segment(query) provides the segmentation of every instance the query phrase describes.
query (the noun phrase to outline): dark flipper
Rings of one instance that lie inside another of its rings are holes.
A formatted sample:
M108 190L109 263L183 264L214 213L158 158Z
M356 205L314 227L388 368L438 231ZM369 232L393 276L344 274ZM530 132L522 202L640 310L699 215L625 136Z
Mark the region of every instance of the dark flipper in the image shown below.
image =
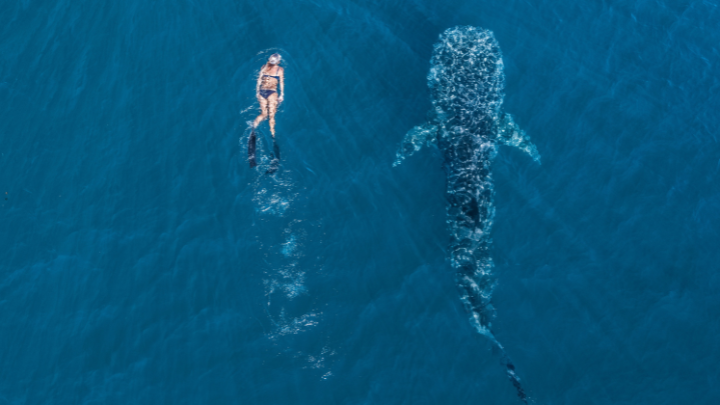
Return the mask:
M280 158L280 149L278 144L273 139L273 149L275 158L279 160Z
M279 146L275 141L273 138L273 150L274 156L266 173L267 174L271 174L275 173L278 169L280 164L280 150Z
M254 130L252 130L248 142L248 159L250 168L254 168L257 164L256 159L256 146L257 138L256 134Z
M529 404L530 399L521 384L520 379L515 370L515 367L504 348L494 337L491 331L494 345L493 350L499 354L501 358L501 363L506 369L506 374L513 386L516 388L517 394L523 404Z

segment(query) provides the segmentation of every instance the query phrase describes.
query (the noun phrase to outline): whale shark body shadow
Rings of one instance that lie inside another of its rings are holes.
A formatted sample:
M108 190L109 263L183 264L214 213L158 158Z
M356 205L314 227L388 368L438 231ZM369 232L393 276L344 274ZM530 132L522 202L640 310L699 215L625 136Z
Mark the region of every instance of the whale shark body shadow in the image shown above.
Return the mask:
M471 323L478 332L488 338L499 353L507 375L523 402L528 404L528 397L520 383L520 379L505 349L497 340L491 329L491 322L496 313L490 300L496 283L493 273L493 261L489 254L491 239L490 234L495 212L493 203L494 189L491 168L499 143L517 147L528 154L539 163L540 156L528 137L514 122L511 116L501 111L504 94L504 78L502 57L499 45L490 31L474 27L456 27L444 31L434 47L428 81L433 105L428 122L409 131L403 141L393 166L399 164L426 144L436 144L442 153L447 177L448 221L451 234L449 246L451 266L455 269L461 300L469 314Z

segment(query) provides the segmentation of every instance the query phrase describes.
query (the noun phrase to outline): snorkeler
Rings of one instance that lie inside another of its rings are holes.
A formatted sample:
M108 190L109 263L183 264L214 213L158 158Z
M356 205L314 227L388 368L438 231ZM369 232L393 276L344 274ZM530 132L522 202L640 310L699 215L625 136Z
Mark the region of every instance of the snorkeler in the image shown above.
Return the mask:
M264 119L269 117L269 124L271 133L273 138L275 137L275 115L277 110L278 104L283 101L284 91L284 70L279 64L282 56L276 53L269 57L268 61L261 69L257 80L256 91L256 95L260 105L261 113L253 122L253 128L256 128ZM278 94L278 84L280 92Z

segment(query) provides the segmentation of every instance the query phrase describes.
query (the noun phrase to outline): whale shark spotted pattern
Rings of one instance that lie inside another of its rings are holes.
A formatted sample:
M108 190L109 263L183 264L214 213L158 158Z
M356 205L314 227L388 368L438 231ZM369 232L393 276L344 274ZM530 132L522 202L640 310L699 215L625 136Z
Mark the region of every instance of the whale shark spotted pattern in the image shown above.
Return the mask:
M514 122L512 117L501 110L504 94L504 78L502 57L499 45L491 31L473 27L454 27L442 33L433 51L428 79L433 108L430 112L429 122L414 128L405 136L393 166L397 165L424 145L436 143L443 155L447 178L448 222L450 229L450 262L455 271L462 302L470 315L470 321L477 331L488 338L499 353L508 377L524 404L529 401L504 347L496 339L491 329L491 322L496 313L490 300L496 283L493 273L494 264L489 252L491 241L490 233L495 213L493 202L494 190L491 167L497 152L498 142L519 148L539 163L540 156L529 138Z

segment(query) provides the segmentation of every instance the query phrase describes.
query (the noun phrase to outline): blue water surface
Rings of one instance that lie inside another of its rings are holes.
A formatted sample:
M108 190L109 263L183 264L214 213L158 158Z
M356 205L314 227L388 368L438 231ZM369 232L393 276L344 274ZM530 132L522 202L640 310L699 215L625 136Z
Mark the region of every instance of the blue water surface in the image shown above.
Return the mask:
M503 51L506 80L505 108L532 138L542 156L542 166L515 149L501 147L494 164L496 216L493 231L496 278L494 333L512 358L527 392L537 404L720 404L720 186L720 45L720 3L713 0L664 1L430 0L126 1L4 0L0 6L0 404L520 404L488 340L474 332L463 309L448 261L445 178L438 149L424 149L395 169L391 166L404 133L425 120L430 103L426 80L433 43L447 27L472 24L493 31ZM256 117L255 79L260 66L273 51L283 54L287 94L276 121L282 164L276 176L264 175L271 154L268 124L260 125L259 168L247 165L247 121Z

